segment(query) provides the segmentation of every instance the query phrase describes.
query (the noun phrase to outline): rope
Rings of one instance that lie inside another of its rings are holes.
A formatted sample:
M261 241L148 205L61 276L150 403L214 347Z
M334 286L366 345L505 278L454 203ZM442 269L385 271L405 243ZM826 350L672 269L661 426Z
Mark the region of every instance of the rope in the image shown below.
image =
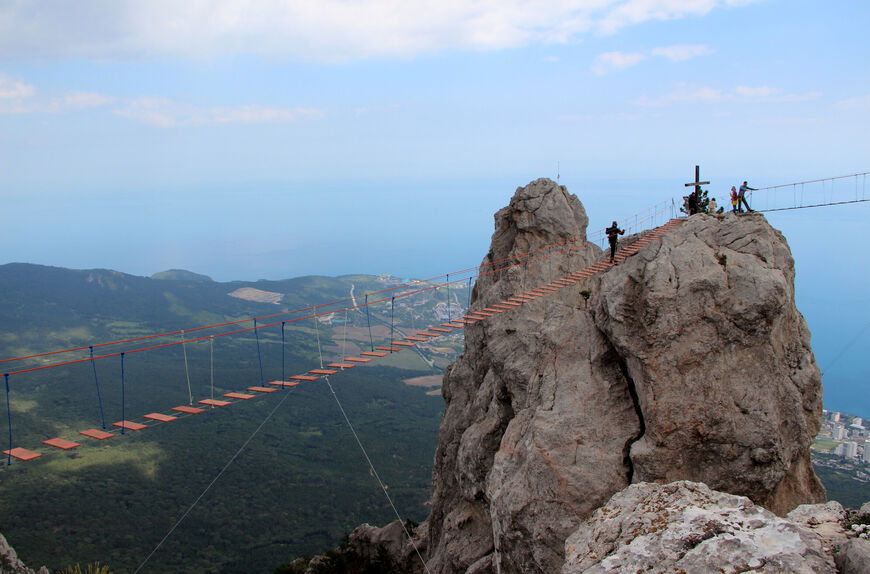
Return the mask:
M210 337L209 340L210 369L210 379L211 395L211 399L214 400L214 365L213 356L214 358L213 347L214 337Z
M407 529L404 521L400 515L387 491L387 490L349 419L330 382L328 375L323 378L328 386L331 394L334 399L366 460L373 475L374 475L408 539L415 551L423 566L424 570L428 573L430 572L418 548L411 535Z
M323 358L321 345L319 337L318 319L315 317L313 319L315 327L316 337L320 362L320 367L322 370L324 365Z
M125 375L124 358L125 354L123 352L120 354L121 368L121 391L122 399L121 403L122 409L122 415L121 420L126 422L125 413ZM121 435L125 434L125 426L122 421L121 430Z
M90 346L90 358L93 369L94 378L95 382L101 419L102 427L105 431L106 425L103 408L101 397L101 393L95 364L93 350L93 346Z
M341 362L343 365L346 355L346 350L345 352L346 346L347 333L348 317L348 311L349 310L345 309L345 318L343 338L341 351L341 355L342 359Z
M133 574L137 574L170 536L211 488L246 447L254 437L263 427L291 393L285 393L283 398L278 403L235 453L214 478L187 509L180 518L160 541L146 558L141 562Z
M13 443L12 426L11 415L9 381L9 374L4 374L5 381L6 395L7 415L8 423L9 445L9 450L8 455L7 466L11 464L11 452L13 448Z
M470 309L471 303L471 277L468 278L467 299L467 309Z
M368 330L370 337L370 351L374 351L372 334L371 327L370 314L368 302L368 293L365 297L366 315L367 313Z
M856 200L852 200L837 202L808 205L803 205L792 207L767 209L763 210L756 210L760 213L782 211L802 209L823 207L858 203L870 201L870 199L860 199Z
M527 267L528 265L526 261L523 266L523 274L521 286L521 290L524 294L526 290L526 288L525 290L526 280ZM524 305L524 302L521 302L521 305Z
M450 300L450 289L449 274L447 274L447 293L446 297L448 322L453 322L451 321Z
M192 406L193 405L192 396L191 385L189 373L188 362L186 351L186 346L184 338L184 332L182 329L181 334L181 343L183 351L186 377L189 395L189 405Z
M281 380L282 382L286 380L285 371L285 326L286 322L282 321L281 326L281 360L282 367L281 374Z
M257 320L255 317L253 320L254 327L253 330L254 330L257 348L257 352L259 365L260 378L261 386L265 385L264 384L264 378L260 347L257 325Z
M830 368L838 363L840 359L870 328L870 323L868 323L845 345L833 359L829 360L824 369L820 369L820 374L823 376Z
M395 297L391 298L390 329L390 353L392 353L392 345L394 330L394 307Z

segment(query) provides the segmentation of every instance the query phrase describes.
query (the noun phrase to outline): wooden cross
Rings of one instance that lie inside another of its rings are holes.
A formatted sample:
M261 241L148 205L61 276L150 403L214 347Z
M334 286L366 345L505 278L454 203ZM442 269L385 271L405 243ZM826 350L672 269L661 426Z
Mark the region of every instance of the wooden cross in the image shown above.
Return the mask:
M700 196L701 189L701 185L708 185L711 183L708 181L700 181L699 171L699 167L697 164L695 167L695 180L692 182L684 184L685 187L689 187L694 186L696 194Z

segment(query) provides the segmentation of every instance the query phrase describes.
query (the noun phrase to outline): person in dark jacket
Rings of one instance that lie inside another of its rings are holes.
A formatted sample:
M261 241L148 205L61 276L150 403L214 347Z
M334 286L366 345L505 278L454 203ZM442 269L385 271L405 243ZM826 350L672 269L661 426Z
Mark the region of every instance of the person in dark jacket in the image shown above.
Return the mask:
M738 204L741 211L744 204L748 213L754 211L750 208L745 196L746 191L753 191L757 189L749 187L747 181L744 181L742 185L740 186L738 196L739 201Z
M618 236L624 234L626 230L621 230L619 229L616 221L613 221L612 226L607 228L606 231L610 245L611 250L610 257L610 261L613 262L618 242Z

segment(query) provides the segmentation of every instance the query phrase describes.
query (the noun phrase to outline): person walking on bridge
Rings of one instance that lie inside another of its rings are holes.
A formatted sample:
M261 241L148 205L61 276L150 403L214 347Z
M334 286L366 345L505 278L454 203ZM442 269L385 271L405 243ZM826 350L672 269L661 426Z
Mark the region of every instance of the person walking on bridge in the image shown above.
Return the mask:
M747 181L744 181L742 185L740 186L738 195L740 211L742 211L742 207L745 205L747 212L751 212L754 211L750 208L744 194L748 191L753 191L757 189L749 187Z
M610 255L610 262L613 262L617 247L619 235L624 235L625 231L619 229L616 221L613 221L612 226L607 228L605 232L607 234L610 245L611 250Z

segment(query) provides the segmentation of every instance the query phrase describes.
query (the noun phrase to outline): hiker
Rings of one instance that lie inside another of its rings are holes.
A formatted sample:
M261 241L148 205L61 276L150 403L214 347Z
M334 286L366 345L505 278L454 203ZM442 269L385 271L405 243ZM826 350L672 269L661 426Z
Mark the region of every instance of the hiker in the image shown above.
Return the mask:
M688 197L688 201L689 215L693 215L699 212L699 200L698 193L693 191Z
M739 204L738 195L736 187L732 186L730 195L732 207L732 213L738 213Z
M607 234L611 249L610 257L610 261L613 262L615 254L617 248L618 238L619 235L624 235L625 231L619 229L616 221L613 221L612 226L606 229L606 234Z
M753 211L749 206L745 197L746 191L753 191L757 189L749 187L747 181L744 181L742 185L740 186L738 196L739 202L745 205L747 212L752 212ZM742 212L742 205L741 210Z
M715 198L711 198L709 202L707 207L709 215L710 214L716 214L717 212L718 206L716 201Z

